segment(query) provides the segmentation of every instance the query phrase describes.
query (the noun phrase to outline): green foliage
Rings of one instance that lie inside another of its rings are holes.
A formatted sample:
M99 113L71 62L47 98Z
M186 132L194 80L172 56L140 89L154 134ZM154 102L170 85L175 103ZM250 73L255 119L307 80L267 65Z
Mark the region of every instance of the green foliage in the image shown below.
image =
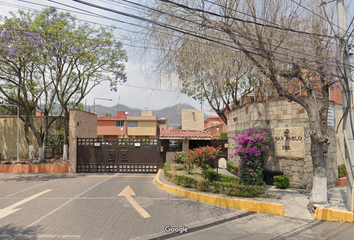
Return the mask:
M113 114L107 113L105 113L105 117L111 117L112 115ZM144 142L144 139L143 140Z
M164 169L163 167L164 172L171 171L171 166L170 168L171 163L167 162L164 163Z
M207 170L211 167L209 165L213 164L215 160L216 156L220 151L218 148L210 147L211 146L208 146L204 147L194 148L193 150L189 150L187 153L188 161L197 166L201 168L202 172L202 176L206 179L207 179L207 174L208 174Z
M346 177L346 171L345 164L340 164L342 165L338 165L338 178Z
M233 175L237 175L240 170L237 164L230 161L227 161L227 169L229 172L235 174Z
M213 182L212 187L213 188L212 192L225 194L229 196L246 197L256 197L265 192L265 190L263 186L246 186L239 184L220 182Z
M205 177L206 175L206 177L209 181L210 182L216 181L217 177L217 173L211 168L209 167L206 171Z
M237 184L241 184L241 181L239 177L234 176L230 176L219 174L218 178L220 179L218 181L222 182L233 183Z
M185 169L186 169L188 173L191 173L193 168L193 163L189 161L188 160L187 153L183 151L179 152L176 152L173 159L175 163L180 164L182 164Z
M228 139L227 132L221 132L219 138L219 139L223 139L227 140Z
M276 186L278 188L285 189L289 186L290 182L289 176L284 175L280 175L278 176L274 176L273 181L274 186Z
M58 130L55 130L53 134L48 135L47 140L47 146L52 147L59 146L57 145L62 145L64 142L64 136L65 138L64 129L62 128Z
M165 172L164 171L164 175L167 180L177 185L188 188L194 188L200 191L206 191L208 188L208 183L206 180L202 179L196 179L191 176L181 175L177 175L176 173L169 171Z
M177 129L182 129L182 126L180 125L175 128Z

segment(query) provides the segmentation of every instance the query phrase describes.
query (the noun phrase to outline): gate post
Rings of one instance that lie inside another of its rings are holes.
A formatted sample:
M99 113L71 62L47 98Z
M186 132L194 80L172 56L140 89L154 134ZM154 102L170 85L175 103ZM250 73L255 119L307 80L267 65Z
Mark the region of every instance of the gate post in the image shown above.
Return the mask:
M97 115L92 113L77 109L70 109L69 128L69 173L76 173L77 169L77 138L97 138Z

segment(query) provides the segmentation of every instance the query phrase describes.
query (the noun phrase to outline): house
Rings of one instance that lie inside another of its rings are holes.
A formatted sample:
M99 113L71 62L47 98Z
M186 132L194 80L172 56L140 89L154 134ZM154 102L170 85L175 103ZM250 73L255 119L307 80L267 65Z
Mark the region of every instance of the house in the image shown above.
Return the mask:
M204 120L204 130L209 132L210 134L211 132L212 137L217 139L218 138L220 137L220 133L224 132L227 133L227 126L219 116L209 116L208 118Z
M105 138L120 138L124 137L133 138L155 138L159 136L161 130L168 128L168 119L158 119L154 116L152 111L142 111L141 116L129 116L127 112L121 111L117 111L117 117L97 117L97 133L98 137Z

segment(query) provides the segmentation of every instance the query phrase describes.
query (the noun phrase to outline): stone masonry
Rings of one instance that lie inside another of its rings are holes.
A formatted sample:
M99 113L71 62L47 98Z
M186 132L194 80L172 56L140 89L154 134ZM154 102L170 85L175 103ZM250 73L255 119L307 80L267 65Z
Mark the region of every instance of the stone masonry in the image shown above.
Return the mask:
M228 131L229 147L229 155L235 153L236 142L231 137L246 133L249 128L262 129L267 129L271 131L272 139L268 153L264 158L264 168L268 170L279 171L290 177L290 187L304 189L309 192L312 188L313 165L310 150L311 142L309 132L309 122L307 114L304 108L300 104L283 99L280 99L268 102L251 102L235 109L229 113ZM328 186L332 187L336 185L337 177L336 145L334 127L328 127L329 140L328 159L326 164L328 180ZM230 160L237 162L237 157ZM335 106L332 101L329 106ZM289 134L284 131L289 129ZM321 104L321 99L318 103Z
M77 157L77 137L82 138L97 138L97 115L92 113L76 109L70 109L69 130L69 173L76 173Z

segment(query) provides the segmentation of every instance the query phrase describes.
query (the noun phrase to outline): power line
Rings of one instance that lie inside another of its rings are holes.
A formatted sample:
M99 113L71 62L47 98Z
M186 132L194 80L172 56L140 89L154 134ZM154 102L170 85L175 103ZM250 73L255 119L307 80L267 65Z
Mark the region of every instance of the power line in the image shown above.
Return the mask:
M121 15L126 16L143 21L157 25L168 29L192 36L212 42L213 42L226 46L230 47L239 51L260 56L266 59L267 57L262 54L255 52L250 51L252 50L242 49L234 46L206 37L202 35L197 35L191 32L186 30L182 30L173 26L157 22L152 20L137 16L127 13L111 9L97 5L83 1L79 0L72 0L75 2L81 3L81 4L107 11L115 13ZM294 64L291 62L274 58L274 60L277 60L281 62L289 64ZM275 54L287 56L289 56L288 55L275 52L273 53ZM310 68L307 65L305 68L315 71L317 71L317 70ZM335 77L339 77L337 75L331 74L327 74ZM244 44L243 46L248 46Z
M89 13L84 15L96 16L95 17L108 19L126 24L134 25L135 26L146 29L147 28L136 24L130 23L123 21L106 17L92 12L76 8L76 7L71 6L51 0L48 0L48 1L68 7L80 10ZM128 3L137 5L138 6L147 8L151 10L157 11L161 13L167 14L173 17L196 24L200 25L205 27L206 26L200 24L193 21L187 20L180 17L177 17L167 13L150 8L146 6L129 1L125 0L121 0ZM317 57L306 53L288 49L288 48L283 47L279 46L276 46L278 48L293 52L298 53L302 55L306 55L310 57L316 58ZM144 46L145 47L139 46L134 46L127 44L125 44L136 48L151 49L158 50L157 48L153 48ZM259 41L249 37L241 36L242 35L232 34L240 37L245 38L250 41ZM48 5L39 4L33 3L23 0L18 0L20 1L32 4L34 4L42 6L49 7ZM283 56L288 56L285 54L279 53L275 51L274 50L274 54L282 55ZM132 32L128 30L121 28L115 27L117 28L125 31ZM219 40L224 41L226 40L222 39L213 37L213 38ZM91 23L96 24L94 23L89 21L81 20L82 21ZM221 31L221 30L213 28L212 29L222 32ZM253 46L245 45L244 46L251 47ZM228 42L233 43L232 41L225 41ZM168 33L165 33L160 31L161 33L166 34ZM275 46L275 45L270 44L271 46ZM134 32L132 33L140 33L138 32ZM335 65L329 65L333 67ZM64 10L68 11L69 10L63 9ZM205 35L207 37L211 37L206 35ZM168 34L172 36L174 35ZM295 57L293 58L297 58L299 57ZM336 64L335 61L334 64Z
M222 18L229 19L241 22L253 24L263 27L272 28L284 31L288 31L307 35L321 37L332 38L336 38L333 36L324 35L320 34L312 33L301 31L289 28L282 27L259 23L257 22L229 16L222 15L212 12L201 9L189 7L185 5L171 1L167 0L159 0L159 1L168 3L173 4L182 8L198 12L207 13L207 14ZM75 1L80 1L78 0L72 0Z
M187 19L173 15L169 13L165 12L140 4L127 0L121 0L124 2L142 7L147 9L152 10L156 12L168 15L172 17L195 24L200 25L198 26L206 27L206 26L200 23ZM280 49L297 53L311 57L315 58L318 56L311 55L306 53L302 51L303 52L298 51L272 44L264 42L261 42L270 45L268 46L276 47ZM251 41L258 41L259 43L259 39L254 39L250 37L246 37L242 35L238 34L232 33L232 35L244 38ZM212 37L215 39L228 42L233 43L231 40L229 41L223 39ZM221 32L223 32L219 29L208 26L208 28ZM278 24L277 24L275 25L282 26ZM263 21L267 21L262 19L261 19ZM220 5L216 4L219 6L222 6ZM285 54L281 54L279 55L283 55ZM111 0L114 2L116 1ZM261 18L256 18L259 19Z

